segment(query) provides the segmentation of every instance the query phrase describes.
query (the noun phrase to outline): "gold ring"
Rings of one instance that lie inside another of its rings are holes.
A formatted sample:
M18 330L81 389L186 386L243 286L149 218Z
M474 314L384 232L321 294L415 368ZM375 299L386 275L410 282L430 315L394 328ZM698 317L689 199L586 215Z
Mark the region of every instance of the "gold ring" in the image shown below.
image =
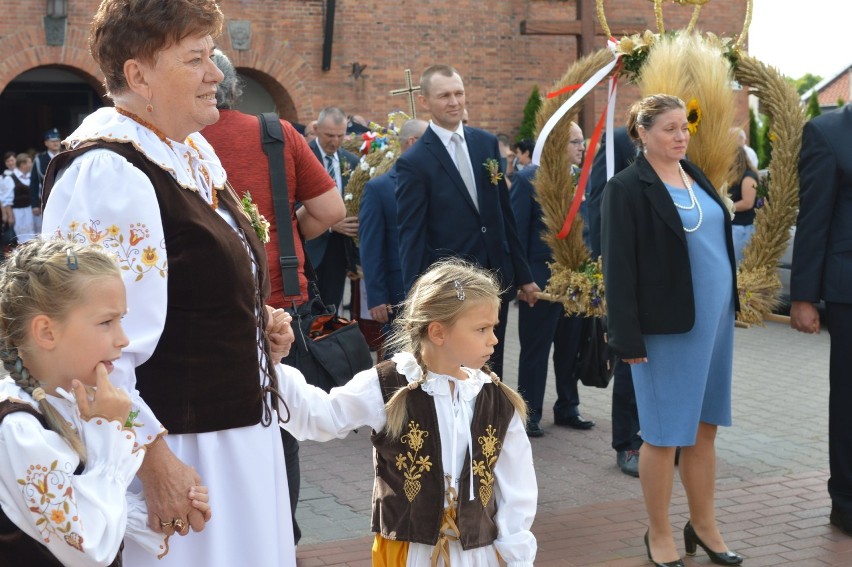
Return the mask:
M161 526L163 529L167 528L172 527L175 525L175 521L173 520L174 521L166 522L160 521Z
M177 518L172 521L175 529L176 531L181 532L185 529L187 525L185 521L181 518Z

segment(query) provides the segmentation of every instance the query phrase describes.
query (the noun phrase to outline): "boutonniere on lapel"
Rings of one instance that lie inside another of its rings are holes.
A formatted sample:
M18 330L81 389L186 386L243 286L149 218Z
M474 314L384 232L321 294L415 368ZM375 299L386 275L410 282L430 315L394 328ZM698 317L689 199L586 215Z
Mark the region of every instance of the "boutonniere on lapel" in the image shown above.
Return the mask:
M252 200L250 193L246 192L241 200L241 204L243 211L247 216L257 236L263 244L268 243L270 239L269 230L270 224L259 211L256 204Z
M494 158L489 158L483 164L488 172L490 176L490 183L496 186L503 177L503 174L500 169L499 161Z
M341 167L341 177L345 179L351 175L352 171L349 162L345 159L340 159Z

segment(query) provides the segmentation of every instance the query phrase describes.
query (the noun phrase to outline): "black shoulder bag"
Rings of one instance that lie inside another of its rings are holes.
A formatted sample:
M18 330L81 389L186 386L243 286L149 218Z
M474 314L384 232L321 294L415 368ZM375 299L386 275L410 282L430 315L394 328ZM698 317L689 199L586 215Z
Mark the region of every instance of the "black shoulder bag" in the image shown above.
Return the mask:
M606 316L600 317L587 317L583 319L581 338L573 373L574 379L579 380L583 385L593 387L606 388L614 375L615 367L618 357L609 345L607 335L607 325Z
M372 367L373 362L368 345L356 322L338 317L336 305L324 305L316 286L316 274L305 252L305 271L314 296L300 307L294 302L290 311L293 318L293 328L296 338L290 353L282 362L300 370L308 382L327 391L333 387L345 384L357 373ZM291 224L292 214L290 209L284 157L284 134L277 113L264 113L257 116L260 123L262 146L269 162L270 178L279 243L279 262L286 296L299 296L298 263Z

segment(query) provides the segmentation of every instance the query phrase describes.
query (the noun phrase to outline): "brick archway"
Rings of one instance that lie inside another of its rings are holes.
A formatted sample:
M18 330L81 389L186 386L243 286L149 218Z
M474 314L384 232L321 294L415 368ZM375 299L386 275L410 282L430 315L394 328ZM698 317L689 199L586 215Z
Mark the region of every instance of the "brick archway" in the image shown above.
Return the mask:
M313 106L311 89L308 82L312 72L309 64L298 54L289 48L287 43L266 36L262 37L255 33L252 38L252 49L248 51L235 51L229 48L221 47L237 69L259 82L272 97L276 104L279 113L283 118L293 121L305 123L315 118L316 113ZM223 34L222 43L228 42L227 34Z
M8 84L23 72L42 66L59 66L75 72L85 79L99 94L104 95L103 76L90 54L87 43L88 31L69 26L66 35L66 44L62 46L48 46L44 44L43 29L39 26L27 26L16 33L0 40L0 91L4 90Z

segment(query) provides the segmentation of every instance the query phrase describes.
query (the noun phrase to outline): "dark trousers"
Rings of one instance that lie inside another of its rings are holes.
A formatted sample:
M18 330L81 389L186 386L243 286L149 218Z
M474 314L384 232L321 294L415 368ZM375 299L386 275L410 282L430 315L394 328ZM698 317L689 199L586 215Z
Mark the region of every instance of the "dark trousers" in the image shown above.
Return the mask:
M317 288L323 301L327 305L333 305L339 309L342 303L345 285L347 278L348 261L347 260L346 241L351 239L336 232L332 232L329 236L326 249L321 262L315 268L317 279Z
M852 304L826 303L826 320L830 334L831 341L829 375L830 390L829 395L829 453L830 475L828 486L833 508L847 518L852 517L852 413L849 409L852 402Z
M529 421L538 423L542 417L544 396L546 387L548 364L548 355L553 344L554 371L556 382L557 400L554 406L554 419L563 420L579 414L579 395L576 380L573 376L574 366L581 339L582 317L564 317L561 304L544 301L539 301L532 308L523 302L519 302L519 334L520 348L518 379L518 390L529 406Z
M639 433L640 429L638 416L638 412L630 365L620 360L616 364L613 382L612 407L611 411L612 421L612 448L617 451L638 450L642 444L642 439Z
M281 436L284 450L286 470L291 512L293 529L294 544L298 544L301 537L301 531L296 520L295 514L299 498L300 490L300 476L299 445L298 441L288 432L281 428Z
M498 375L502 380L503 376L503 367L504 343L508 313L508 309L511 302L516 296L516 288L512 287L501 295L501 302L499 312L499 323L495 330L495 334L498 340L498 344L494 346L494 351L489 361L489 365L492 371Z

